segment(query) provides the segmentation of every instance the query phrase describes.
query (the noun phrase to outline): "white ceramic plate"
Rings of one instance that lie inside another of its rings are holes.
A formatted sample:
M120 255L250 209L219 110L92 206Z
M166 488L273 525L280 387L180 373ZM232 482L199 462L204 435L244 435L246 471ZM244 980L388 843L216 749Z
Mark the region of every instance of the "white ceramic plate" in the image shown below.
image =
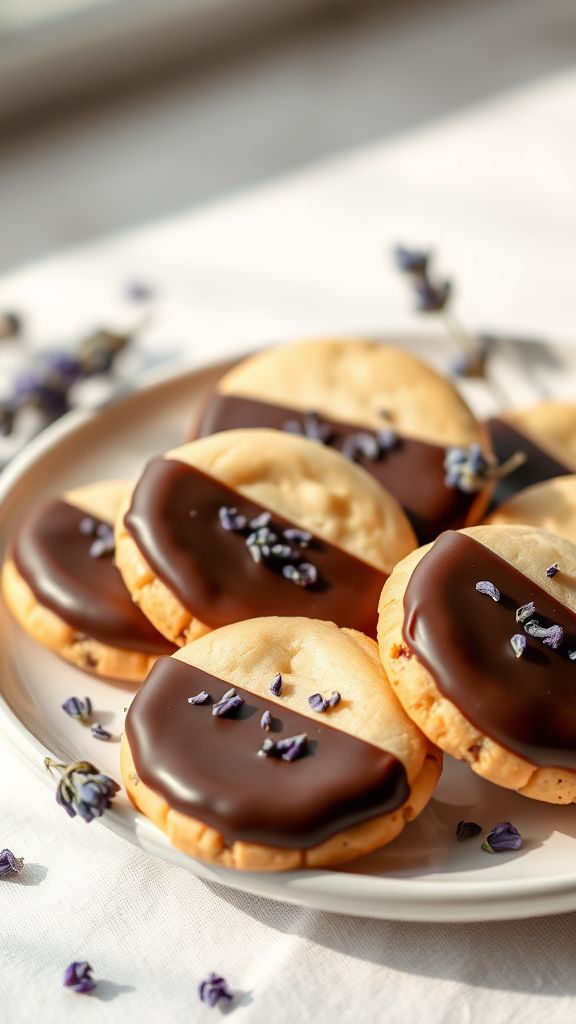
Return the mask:
M536 803L480 781L464 766L447 759L443 779L425 813L390 846L340 870L268 874L241 873L206 866L173 849L160 831L133 809L123 794L100 822L133 843L204 878L259 895L328 910L400 920L467 921L526 917L576 909L576 816L573 808L558 808ZM16 525L39 497L98 479L134 476L149 457L179 444L201 394L223 370L220 366L178 374L138 392L95 415L71 414L31 443L4 473L0 487L0 543L2 550ZM131 686L98 680L75 669L38 646L21 631L2 608L0 654L0 730L30 768L55 787L42 765L46 753L59 760L90 760L118 779L118 743L103 744L61 711L61 702L70 695L91 696L96 718L115 733L121 732L124 714L134 692ZM521 852L493 855L481 851L479 841L455 842L455 827L460 818L475 820L488 829L500 820L512 820L525 839Z

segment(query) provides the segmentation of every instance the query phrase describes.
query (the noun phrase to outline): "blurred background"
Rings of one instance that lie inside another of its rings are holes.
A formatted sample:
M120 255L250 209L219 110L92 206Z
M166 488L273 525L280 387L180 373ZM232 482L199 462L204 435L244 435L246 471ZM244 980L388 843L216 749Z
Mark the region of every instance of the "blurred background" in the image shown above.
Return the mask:
M576 56L576 5L573 0L417 0L411 2L347 0L0 0L0 272L59 249L193 207L366 144L382 141L572 66Z

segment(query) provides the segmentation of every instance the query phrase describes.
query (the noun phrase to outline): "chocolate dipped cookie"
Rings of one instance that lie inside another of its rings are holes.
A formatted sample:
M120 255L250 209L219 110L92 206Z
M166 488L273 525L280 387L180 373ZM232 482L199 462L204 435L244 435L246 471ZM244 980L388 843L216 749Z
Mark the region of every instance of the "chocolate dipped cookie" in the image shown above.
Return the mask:
M561 804L576 802L576 546L567 540L527 526L478 526L458 532L448 531L431 544L412 553L398 565L382 591L378 632L380 652L387 675L407 714L433 742L490 781L538 800Z
M308 340L270 349L250 357L229 371L219 382L194 425L191 436L205 436L223 430L244 427L269 427L299 434L336 449L363 467L401 503L421 543L432 539L442 530L478 522L486 505L487 491L466 493L451 482L445 466L446 448L479 445L488 451L487 434L451 383L409 352L367 339Z
M225 626L158 661L128 711L121 753L122 775L128 794L137 807L167 834L174 845L196 858L241 870L274 871L335 865L362 855L393 840L428 802L441 772L441 756L403 712L386 679L375 642L357 632L318 620L268 617Z
M299 437L270 430L240 430L216 434L176 449L148 464L116 522L116 561L131 596L157 629L179 646L222 625L267 614L298 615L329 620L375 635L378 596L395 563L416 545L414 534L398 503L363 470L331 450Z
M2 589L6 603L21 626L36 640L78 667L103 676L141 682L158 655L171 653L174 648L152 625L132 601L114 562L114 522L120 505L125 498L128 483L120 481L106 481L83 486L58 498L46 498L26 519L12 540L2 572Z
M565 475L548 480L523 490L498 507L486 520L487 524L500 525L523 524L536 527L576 542L576 475Z
M560 476L576 473L576 403L549 401L526 408L512 410L486 421L494 451L500 462L504 462L518 451L526 455L524 464L498 483L493 497L496 505L502 504L526 488Z

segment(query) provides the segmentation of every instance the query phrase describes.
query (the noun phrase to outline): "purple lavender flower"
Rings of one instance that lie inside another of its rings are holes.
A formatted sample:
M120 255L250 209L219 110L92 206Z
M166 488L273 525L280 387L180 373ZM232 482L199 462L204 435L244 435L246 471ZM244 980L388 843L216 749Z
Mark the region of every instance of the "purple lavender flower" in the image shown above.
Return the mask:
M92 705L89 697L85 697L83 701L79 698L73 696L67 699L62 705L62 709L71 717L86 724L92 715Z
M195 705L199 705L207 703L210 699L210 695L207 691L203 690L194 696L188 698L188 703Z
M239 532L246 528L247 522L246 517L238 512L237 508L221 506L218 513L221 526L228 531Z
M296 543L299 547L304 548L308 547L312 539L312 532L296 527L291 527L283 530L283 537L291 543Z
M257 516L250 520L249 524L250 530L257 530L260 528L269 526L272 516L270 512L266 511L261 513Z
M225 979L211 971L207 978L199 984L198 991L200 1000L212 1007L216 1006L219 1000L223 999L229 1002L233 997L227 986Z
M474 493L485 487L491 475L491 465L477 443L466 448L457 446L451 446L446 449L444 463L445 475L444 482L447 487L460 490L465 493Z
M216 717L226 717L230 715L241 708L244 703L244 698L237 694L233 687L223 695L219 702L213 704L212 709L212 715Z
M332 691L331 695L327 703L330 708L334 708L341 700L341 694L337 691Z
M456 839L460 842L477 835L482 832L482 827L474 822L462 820L458 822L456 830Z
M282 561L286 561L289 559L298 559L301 555L288 545L278 543L272 546L270 550L271 555Z
M521 657L525 651L527 646L527 641L525 636L521 634L514 634L510 640L511 647L516 657L517 658Z
M515 614L516 622L519 623L524 623L533 616L536 610L534 602L528 602L517 609Z
M561 626L555 624L549 627L542 627L536 619L525 622L524 629L531 636L542 640L544 644L555 650L561 645L564 637L564 632Z
M19 873L22 869L24 864L24 859L15 857L11 850L5 849L0 852L0 878Z
M559 567L558 563L553 563L546 569L546 573L547 577L552 578L559 572Z
M93 969L89 963L75 961L68 965L65 970L63 978L63 986L71 988L76 992L83 994L90 992L96 987L96 983L92 977L92 973Z
M269 710L265 710L261 717L260 722L260 726L262 729L267 731L270 730L272 723L272 718L271 714Z
M50 771L54 768L62 773L56 789L56 800L66 811L70 817L80 816L87 823L102 815L111 805L114 796L118 793L120 788L114 780L102 773L89 762L81 762L68 765L57 763L47 756L44 763Z
M282 676L280 673L277 673L269 687L270 691L277 697L281 695L283 683Z
M395 448L399 442L398 434L391 428L383 428L378 431L376 435L380 451L380 455Z
M308 697L308 703L311 709L317 713L321 713L325 711L328 705L327 701L324 699L320 693L316 693Z
M452 286L450 280L445 280L437 284L435 284L428 279L416 277L413 283L416 296L417 308L418 312L437 312L446 308L452 293Z
M307 751L307 734L301 734L293 737L288 737L275 741L270 738L265 739L259 752L259 756L269 756L278 757L283 760L290 762L303 756Z
M281 425L281 429L287 432L299 435L326 445L330 444L334 438L333 430L327 423L323 422L317 413L313 411L309 411L303 415L302 421L296 420L288 420Z
M351 461L355 461L361 456L371 461L375 461L379 459L380 455L380 447L375 434L364 431L349 435L346 439L342 448L342 454Z
M517 828L511 822L502 822L494 826L482 844L482 849L488 852L493 853L502 852L519 849L522 845L522 838Z
M96 525L96 536L89 548L90 557L97 559L109 554L113 554L115 549L115 543L114 530L112 526L106 523L100 523Z
M79 532L85 536L92 537L95 535L97 524L96 520L90 516L86 516L81 519L78 525Z
M412 249L399 244L393 249L393 257L397 267L401 272L423 276L427 275L430 253L422 250Z
M475 584L475 589L480 593L490 597L495 602L499 602L501 597L500 592L496 586L489 581L480 581Z
M306 588L314 585L318 579L318 573L317 569L313 564L306 562L302 562L297 566L290 564L282 566L282 575L287 579L299 586Z
M104 741L109 741L112 737L112 733L107 730L99 723L95 723L90 726L92 736L97 739Z
M576 650L570 650L568 653L569 660L574 661L576 661Z

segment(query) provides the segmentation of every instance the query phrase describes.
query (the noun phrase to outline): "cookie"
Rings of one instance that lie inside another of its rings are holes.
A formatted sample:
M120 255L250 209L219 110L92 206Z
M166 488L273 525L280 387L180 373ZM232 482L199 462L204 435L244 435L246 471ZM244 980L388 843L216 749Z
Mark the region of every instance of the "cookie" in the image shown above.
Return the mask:
M576 802L576 661L572 659L576 650L576 546L567 540L528 526L481 526L445 533L433 544L412 553L398 565L383 590L378 631L380 652L387 675L407 714L434 743L457 758L467 761L480 777L538 800L560 804ZM553 576L545 571L556 562L562 568Z
M62 497L46 499L30 514L13 539L2 573L2 587L5 600L17 621L34 639L77 666L103 676L141 682L158 655L171 653L175 647L159 634L131 600L113 561L113 524L128 487L126 482L108 481L84 486L69 492Z
M382 585L396 562L415 546L415 537L399 505L367 473L338 454L303 438L268 430L240 430L217 434L178 448L148 464L117 524L116 561L131 594L155 627L179 646L221 625L266 614L297 615L325 619L375 634L377 602Z
M528 408L513 410L486 421L494 451L501 463L520 450L526 457L525 463L508 477L499 482L493 496L493 504L500 505L526 488L553 478L576 472L576 403L551 401L542 403Z
M524 524L536 527L573 541L576 541L576 475L567 475L552 479L525 489L497 508L486 520L487 524L501 525Z
M159 659L128 711L121 753L122 777L131 800L183 851L204 861L242 870L272 871L332 866L362 855L393 840L428 802L441 772L441 756L406 716L387 683L374 641L353 630L311 619L270 617L225 626L191 643L170 658Z
M241 362L222 378L194 426L191 436L204 436L222 430L241 427L268 427L300 433L338 449L373 475L402 505L422 543L445 529L479 521L488 495L469 494L447 485L444 463L446 447L488 446L485 428L478 423L452 384L412 354L371 340L349 338L305 341L267 350Z

